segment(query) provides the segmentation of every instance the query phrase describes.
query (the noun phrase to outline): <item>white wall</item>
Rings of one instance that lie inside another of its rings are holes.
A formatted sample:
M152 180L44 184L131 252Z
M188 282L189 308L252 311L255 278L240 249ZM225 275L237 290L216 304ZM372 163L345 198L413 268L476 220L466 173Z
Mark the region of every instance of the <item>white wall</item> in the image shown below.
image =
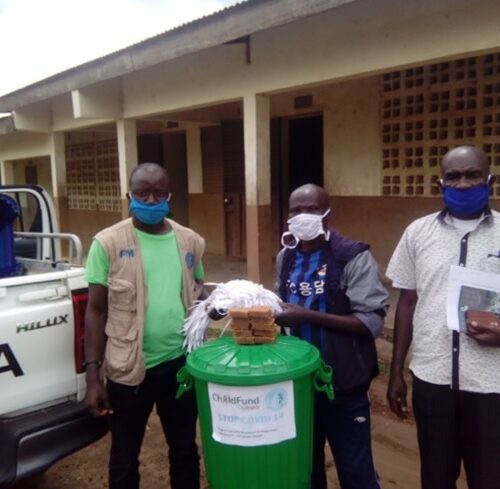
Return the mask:
M330 195L347 196L376 196L381 194L381 145L379 105L379 89L378 76L364 79L336 84L327 95L328 107L324 115L324 175L325 185Z
M14 181L9 183L15 183L17 184L26 183L25 178L25 168L28 166L36 166L37 170L37 183L43 187L50 194L52 194L52 186L51 175L50 158L48 156L33 159L16 161L14 168Z
M308 113L323 113L324 135L324 185L330 195L347 196L380 196L381 160L381 145L379 105L380 101L379 78L375 76L368 78L343 82L312 88L299 90L273 96L271 100L271 117L278 117ZM313 106L305 111L293 109L294 97L308 94L313 97Z
M22 159L25 158L32 158L45 155L50 155L52 149L51 134L37 133L18 132L5 135L0 138L0 159L5 161Z

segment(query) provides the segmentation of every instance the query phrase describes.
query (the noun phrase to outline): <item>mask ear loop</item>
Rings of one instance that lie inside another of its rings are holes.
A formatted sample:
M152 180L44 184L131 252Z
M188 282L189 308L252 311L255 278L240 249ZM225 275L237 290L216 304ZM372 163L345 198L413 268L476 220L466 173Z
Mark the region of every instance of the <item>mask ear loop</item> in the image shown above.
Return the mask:
M293 249L297 247L299 243L299 240L289 231L283 233L281 239L281 243L284 248ZM292 236L294 240L294 243L290 244L288 244L285 242L285 238L288 236Z
M330 229L326 228L328 229L323 233L325 237L325 241L329 241L330 237ZM330 208L326 210L322 217L323 219L331 213L331 208Z

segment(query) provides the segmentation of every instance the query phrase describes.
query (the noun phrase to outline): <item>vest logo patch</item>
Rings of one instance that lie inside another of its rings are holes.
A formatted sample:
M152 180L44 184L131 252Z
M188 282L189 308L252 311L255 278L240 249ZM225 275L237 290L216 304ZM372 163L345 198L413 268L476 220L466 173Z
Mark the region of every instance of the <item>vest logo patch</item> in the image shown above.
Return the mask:
M195 261L195 257L193 253L192 252L188 252L185 256L185 261L188 268L188 269L192 269L194 265Z
M122 258L124 257L129 258L133 258L135 255L134 249L123 249L119 251L119 257Z

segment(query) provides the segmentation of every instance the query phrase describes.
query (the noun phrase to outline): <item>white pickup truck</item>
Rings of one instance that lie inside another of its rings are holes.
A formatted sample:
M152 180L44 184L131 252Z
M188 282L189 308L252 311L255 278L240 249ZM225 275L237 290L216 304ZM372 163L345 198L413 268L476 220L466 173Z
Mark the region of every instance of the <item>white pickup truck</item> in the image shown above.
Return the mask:
M0 197L21 212L13 225L16 256L14 273L0 275L0 487L5 487L23 478L43 471L59 459L99 439L107 430L105 420L90 417L83 402L85 391L85 378L83 364L84 315L87 302L87 286L81 261L81 245L77 236L58 233L56 216L50 196L39 186L0 186ZM8 252L9 243L0 242L0 254ZM61 260L61 247L68 255L68 260ZM0 238L9 234L0 232Z

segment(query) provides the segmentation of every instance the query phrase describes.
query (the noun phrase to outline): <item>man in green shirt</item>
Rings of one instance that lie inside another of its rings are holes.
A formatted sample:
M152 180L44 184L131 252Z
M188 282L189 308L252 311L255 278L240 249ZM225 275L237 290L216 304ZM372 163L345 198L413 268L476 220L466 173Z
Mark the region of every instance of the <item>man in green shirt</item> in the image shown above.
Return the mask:
M204 240L193 231L165 218L169 213L169 179L165 168L153 163L143 163L131 172L129 199L132 217L98 233L92 242L87 262L86 278L89 283L89 299L85 324L85 348L87 388L86 401L90 411L96 416L109 415L112 442L109 469L109 489L139 489L138 458L148 418L155 404L169 448L170 476L172 489L199 489L199 458L195 441L197 412L194 395L185 395L179 400L175 399L177 387L176 374L185 362L182 328L187 310L201 294L204 271L201 259L204 249Z

